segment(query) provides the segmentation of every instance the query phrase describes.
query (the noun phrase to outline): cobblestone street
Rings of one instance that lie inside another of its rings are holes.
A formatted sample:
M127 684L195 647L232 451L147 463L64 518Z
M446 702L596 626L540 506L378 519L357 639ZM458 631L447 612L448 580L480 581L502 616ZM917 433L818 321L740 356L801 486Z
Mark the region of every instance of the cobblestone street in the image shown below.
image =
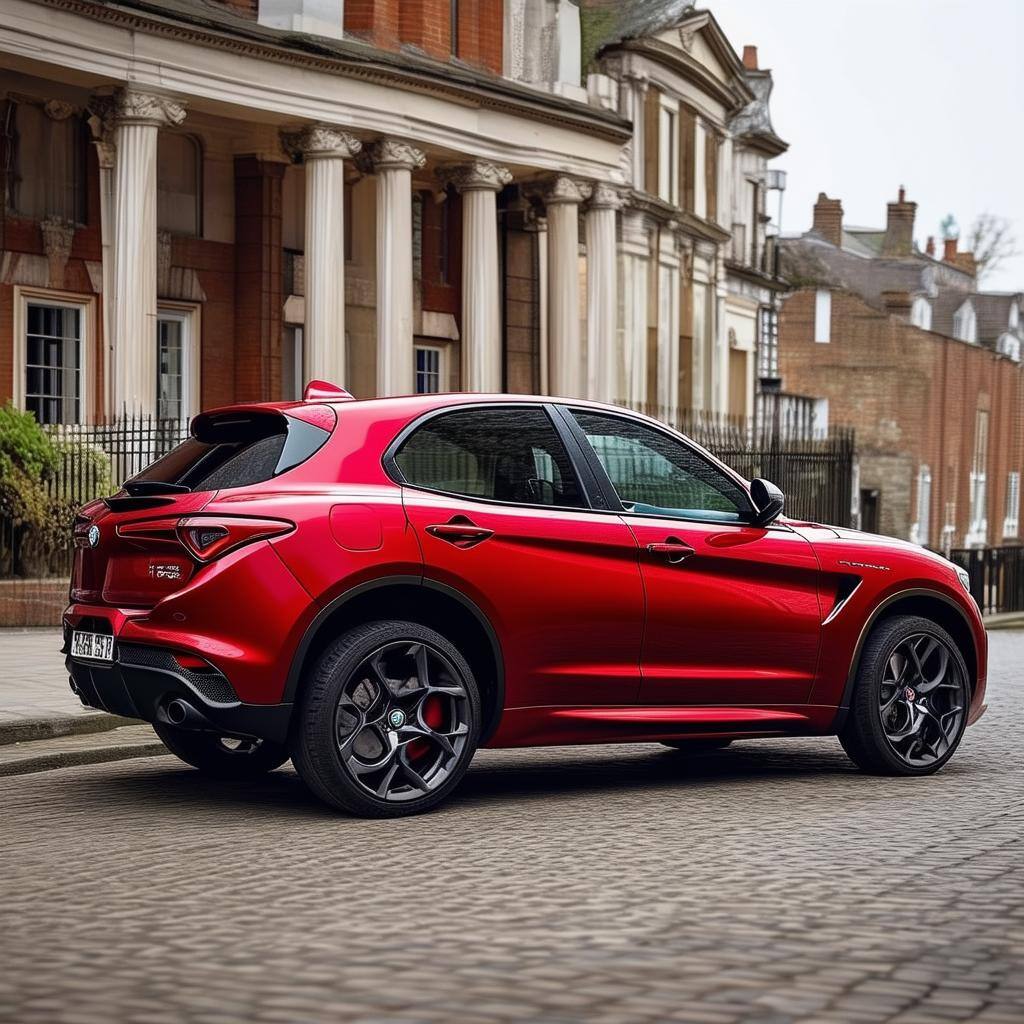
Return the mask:
M457 799L436 814L400 822L367 822L340 817L312 801L289 766L255 787L210 783L166 756L1 779L3 873L0 1017L11 1022L204 1021L662 1021L1021 1021L1024 1017L1024 803L1020 736L1024 631L992 634L991 708L944 773L926 780L875 779L854 772L835 740L757 741L713 755L689 758L649 745L482 753Z

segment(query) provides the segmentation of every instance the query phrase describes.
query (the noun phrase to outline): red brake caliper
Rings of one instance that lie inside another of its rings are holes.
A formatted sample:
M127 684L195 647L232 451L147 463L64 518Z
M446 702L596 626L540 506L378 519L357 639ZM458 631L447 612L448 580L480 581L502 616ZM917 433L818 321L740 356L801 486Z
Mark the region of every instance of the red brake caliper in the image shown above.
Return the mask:
M423 721L432 729L437 729L442 725L444 720L443 705L441 698L435 695L427 697L423 705L422 714ZM408 745L408 757L416 759L428 753L433 749L434 745L424 740L416 740Z

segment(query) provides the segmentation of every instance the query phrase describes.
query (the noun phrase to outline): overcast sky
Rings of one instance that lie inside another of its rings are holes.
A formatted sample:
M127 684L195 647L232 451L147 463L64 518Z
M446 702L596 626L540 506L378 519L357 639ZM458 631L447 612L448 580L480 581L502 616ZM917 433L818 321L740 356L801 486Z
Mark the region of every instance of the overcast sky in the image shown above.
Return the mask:
M783 229L786 233L810 228L813 202L820 190L843 201L845 222L859 226L885 226L886 202L895 199L899 185L905 184L908 198L918 203L914 235L922 248L929 234L939 237L939 221L952 212L964 236L977 214L987 212L1010 218L1019 247L1024 251L1024 3L1017 0L705 0L697 5L712 10L738 53L747 42L758 45L761 66L774 70L773 120L776 131L790 143L790 150L771 164L789 172L783 208ZM1020 255L985 280L988 290L1024 290L1024 255Z

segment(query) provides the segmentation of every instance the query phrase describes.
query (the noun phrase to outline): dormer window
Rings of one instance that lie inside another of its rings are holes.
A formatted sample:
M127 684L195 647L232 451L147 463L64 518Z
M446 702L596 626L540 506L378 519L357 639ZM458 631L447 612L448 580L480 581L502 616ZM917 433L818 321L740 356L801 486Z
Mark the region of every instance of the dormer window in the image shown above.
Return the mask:
M973 303L968 299L956 312L953 319L953 336L958 339L973 344L977 342L977 324L976 315Z
M928 299L922 296L919 296L914 299L912 307L911 320L912 324L926 331L931 330L932 324L932 304Z

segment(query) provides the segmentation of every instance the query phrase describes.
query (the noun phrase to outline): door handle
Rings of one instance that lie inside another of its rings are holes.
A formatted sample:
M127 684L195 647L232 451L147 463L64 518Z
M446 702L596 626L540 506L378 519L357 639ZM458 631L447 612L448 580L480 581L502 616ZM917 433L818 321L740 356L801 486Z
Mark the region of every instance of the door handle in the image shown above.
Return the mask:
M677 538L669 537L663 542L655 542L647 544L647 550L652 554L664 558L669 564L680 564L695 553L695 549Z
M467 519L457 518L446 523L427 526L425 531L431 535L462 549L467 549L475 546L491 537L494 531L487 528L477 526Z

